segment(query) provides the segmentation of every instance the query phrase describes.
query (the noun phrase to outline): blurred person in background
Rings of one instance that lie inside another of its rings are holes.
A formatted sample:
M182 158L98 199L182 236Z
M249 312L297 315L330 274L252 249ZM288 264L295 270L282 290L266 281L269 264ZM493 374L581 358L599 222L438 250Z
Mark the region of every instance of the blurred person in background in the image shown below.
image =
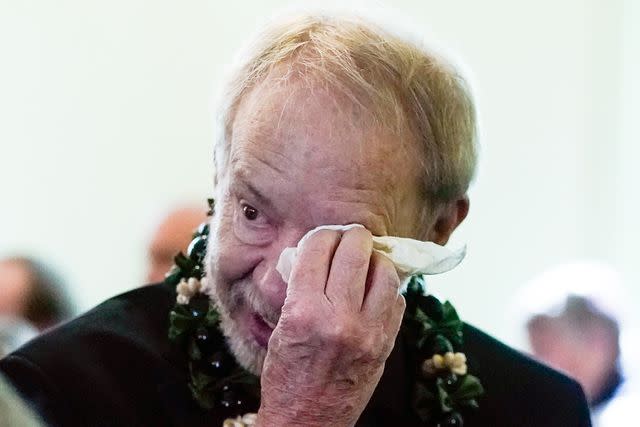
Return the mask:
M62 281L48 266L32 258L17 256L0 260L0 357L10 352L34 337L39 333L71 317L72 313L70 302L66 294Z
M16 256L0 260L0 315L24 319L41 332L69 318L72 314L71 305L63 283L59 276L48 266L41 262L28 257Z
M531 282L526 296L529 306L526 323L527 338L533 355L541 361L570 375L582 385L590 406L594 425L601 426L626 425L631 418L630 405L619 405L634 393L634 387L622 367L621 323L620 278L616 271L608 266L594 263L575 263L562 266L545 273Z
M160 282L164 280L166 274L173 265L175 255L180 252L185 253L192 238L194 232L200 224L206 220L206 210L198 205L190 205L188 206L181 206L173 209L164 216L154 230L148 248L148 265L147 270L146 283L150 284Z

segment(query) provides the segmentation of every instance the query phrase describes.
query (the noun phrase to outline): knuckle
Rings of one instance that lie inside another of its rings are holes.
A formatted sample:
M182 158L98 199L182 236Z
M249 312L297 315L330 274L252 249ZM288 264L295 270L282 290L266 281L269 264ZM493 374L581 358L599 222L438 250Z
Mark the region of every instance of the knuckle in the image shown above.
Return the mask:
M335 323L328 328L326 335L327 341L338 347L344 347L359 346L361 343L354 324L348 320L342 320Z
M324 252L329 247L333 245L337 242L339 238L339 234L337 231L324 229L316 232L307 238L303 245L303 249L306 251L315 252Z
M395 341L389 337L385 332L381 324L377 333L371 335L369 339L362 349L362 357L374 363L384 363L386 360L392 349Z
M390 259L383 255L375 252L376 259L375 260L378 279L384 282L388 285L396 288L400 288L401 281L394 264Z
M299 252L299 257L305 257L306 259L323 257L327 252L327 247L317 243L318 242L306 242Z
M347 269L356 270L368 268L369 263L370 255L366 253L354 251L344 252L346 253L341 254L339 261L342 266Z
M348 230L344 233L344 236L361 238L366 240L367 239L372 239L372 233L367 229L363 227L355 227Z

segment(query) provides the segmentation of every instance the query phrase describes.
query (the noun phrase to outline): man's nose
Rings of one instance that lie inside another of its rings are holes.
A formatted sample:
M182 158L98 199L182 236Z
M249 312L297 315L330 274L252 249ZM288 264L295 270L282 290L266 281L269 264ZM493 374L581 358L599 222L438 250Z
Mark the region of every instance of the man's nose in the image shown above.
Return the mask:
M254 269L253 278L259 289L260 293L267 303L273 307L281 307L284 303L287 285L276 268L280 255L285 248L290 247L295 247L307 230L289 230L280 233L277 239L273 241L271 245L264 249L263 257L259 265Z

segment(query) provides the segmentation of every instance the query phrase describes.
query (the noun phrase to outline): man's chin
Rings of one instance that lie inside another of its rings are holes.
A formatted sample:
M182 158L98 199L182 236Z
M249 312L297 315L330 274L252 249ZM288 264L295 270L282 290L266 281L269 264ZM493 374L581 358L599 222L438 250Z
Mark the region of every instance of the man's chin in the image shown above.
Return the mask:
M267 345L271 334L273 330L262 317L248 307L246 291L253 288L250 283L235 282L232 286L226 287L214 286L207 291L212 302L217 308L220 315L220 328L226 339L228 345L237 362L244 368L255 375L260 375L267 351Z
M224 335L226 336L228 345L237 362L245 369L255 375L260 376L266 355L267 349L258 343L254 337L250 334L243 334L239 327L234 321L223 316L221 320L221 328Z

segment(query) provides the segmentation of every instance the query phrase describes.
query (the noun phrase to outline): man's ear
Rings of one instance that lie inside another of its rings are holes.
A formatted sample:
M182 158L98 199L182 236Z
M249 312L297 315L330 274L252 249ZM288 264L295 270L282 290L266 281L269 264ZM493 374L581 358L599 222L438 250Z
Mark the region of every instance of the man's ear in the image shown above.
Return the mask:
M428 233L427 240L442 245L446 244L451 234L466 217L468 213L470 204L468 196L464 195L463 197L444 204L437 210L437 217L433 226Z

